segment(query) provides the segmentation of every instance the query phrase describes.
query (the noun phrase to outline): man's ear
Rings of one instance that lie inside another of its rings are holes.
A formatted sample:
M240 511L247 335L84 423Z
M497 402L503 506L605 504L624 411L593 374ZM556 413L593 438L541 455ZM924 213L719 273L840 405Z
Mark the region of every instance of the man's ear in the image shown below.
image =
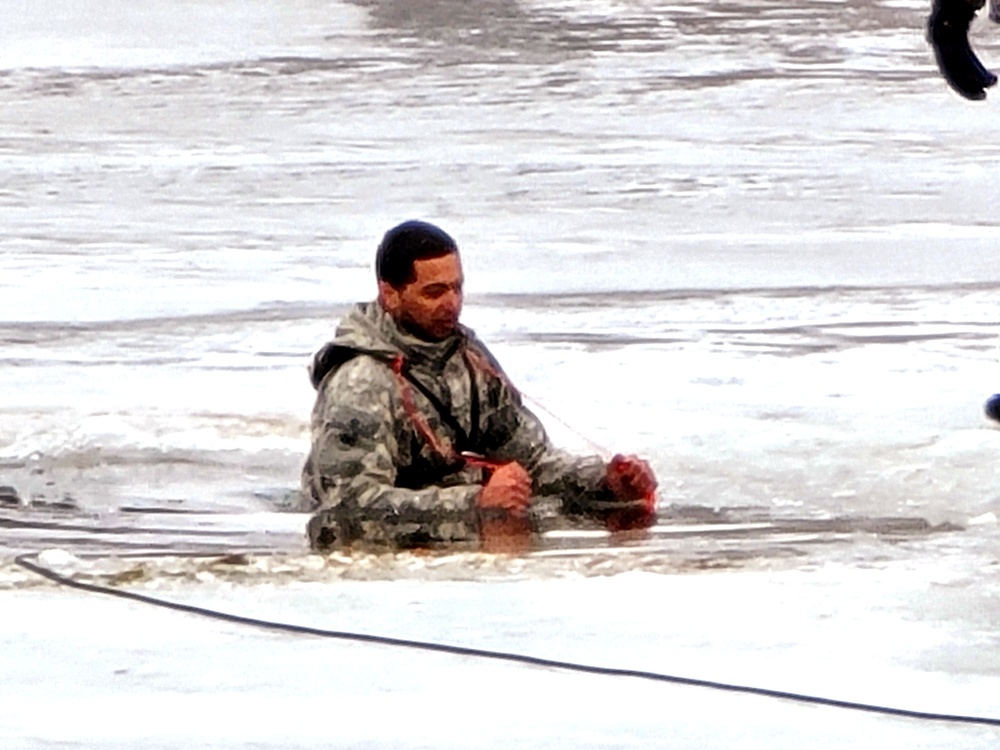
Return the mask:
M401 304L400 292L389 283L382 280L378 281L379 301L384 310L390 314L390 316L395 317L399 311Z

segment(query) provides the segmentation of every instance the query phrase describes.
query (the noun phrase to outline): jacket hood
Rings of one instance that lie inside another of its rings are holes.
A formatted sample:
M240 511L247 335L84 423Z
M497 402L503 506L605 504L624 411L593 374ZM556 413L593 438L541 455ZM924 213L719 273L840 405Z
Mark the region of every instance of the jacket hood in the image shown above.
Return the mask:
M316 389L328 374L357 355L364 354L389 363L401 354L412 366L434 369L443 368L446 361L462 344L468 337L470 332L461 325L457 333L439 342L424 341L400 329L376 301L357 304L340 322L334 338L316 353L309 368L310 380Z

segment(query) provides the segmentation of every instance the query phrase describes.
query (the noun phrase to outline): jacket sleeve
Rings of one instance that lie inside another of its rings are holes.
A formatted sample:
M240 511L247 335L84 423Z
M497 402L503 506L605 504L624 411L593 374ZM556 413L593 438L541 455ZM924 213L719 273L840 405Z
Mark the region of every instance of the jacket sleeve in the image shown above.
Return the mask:
M528 451L529 458L526 465L533 478L536 494L562 497L565 511L581 512L592 504L610 500L611 496L606 484L606 463L602 457L590 455L586 456L574 455L553 446L539 420L530 410L522 406L522 419L520 429L515 435L516 440L528 446L540 446L540 450Z
M561 499L563 511L573 513L587 512L591 507L612 499L606 484L606 463L600 456L578 456L556 448L551 442L541 422L535 414L523 404L519 393L505 382L502 386L498 425L503 441L494 454L498 459L518 461L531 474L536 496L553 496Z
M320 384L312 418L312 449L303 472L303 488L318 509L307 527L313 548L325 548L362 539L369 543L406 547L438 541L477 540L480 521L476 501L482 486L471 482L472 476L456 475L454 483L417 489L395 486L400 467L407 458L402 456L403 416L394 377L387 365L367 356L359 356L340 367Z

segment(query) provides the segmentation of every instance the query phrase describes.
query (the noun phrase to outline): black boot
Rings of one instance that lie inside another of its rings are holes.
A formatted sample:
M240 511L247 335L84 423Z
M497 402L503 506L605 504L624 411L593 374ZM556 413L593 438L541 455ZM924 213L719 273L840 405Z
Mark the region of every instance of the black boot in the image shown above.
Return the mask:
M932 11L928 20L928 40L933 46L938 67L950 86L964 97L974 100L983 100L986 96L985 89L997 83L997 76L985 68L971 49L968 38L969 27L978 10L984 6L986 0L933 0Z

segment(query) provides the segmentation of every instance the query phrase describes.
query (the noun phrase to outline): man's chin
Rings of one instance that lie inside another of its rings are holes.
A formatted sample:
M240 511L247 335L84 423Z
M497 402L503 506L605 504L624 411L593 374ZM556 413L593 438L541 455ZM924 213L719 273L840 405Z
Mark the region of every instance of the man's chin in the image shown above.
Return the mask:
M435 326L428 333L430 339L436 341L442 341L454 335L457 331L457 326L454 324L449 324L447 325Z
M425 341L434 342L439 342L444 340L455 334L458 329L457 323L452 321L439 323L433 323L428 327L421 326L412 321L404 321L404 328L412 335Z

